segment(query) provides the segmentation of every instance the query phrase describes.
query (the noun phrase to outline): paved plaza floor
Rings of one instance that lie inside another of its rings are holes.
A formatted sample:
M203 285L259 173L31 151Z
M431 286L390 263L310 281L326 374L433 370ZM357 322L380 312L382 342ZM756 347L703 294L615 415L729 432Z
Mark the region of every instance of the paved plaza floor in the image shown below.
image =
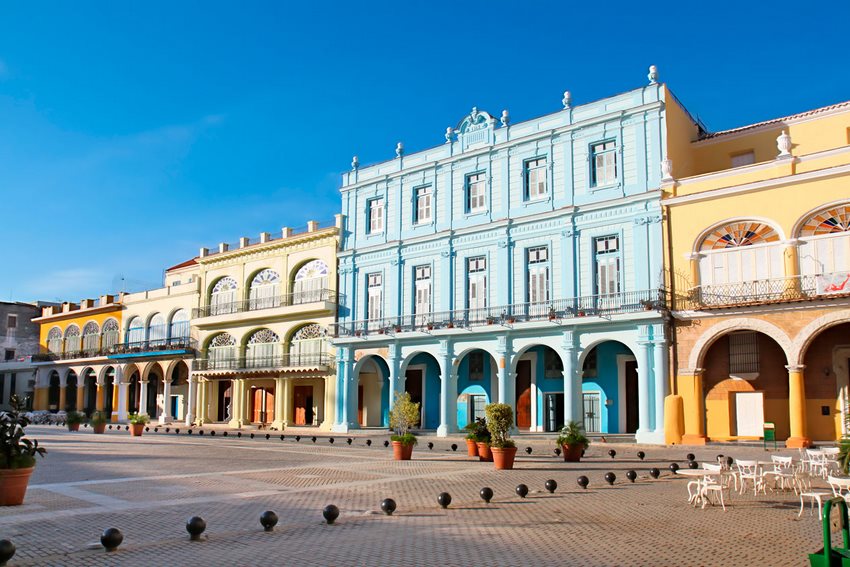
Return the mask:
M278 432L255 432L257 437L214 436L160 431L132 439L126 431L69 433L58 427L30 426L28 432L50 450L34 472L24 506L0 508L0 539L11 539L19 550L10 565L265 565L399 565L653 565L807 565L807 554L821 547L821 522L807 510L798 518L799 501L793 493L773 492L759 496L734 494L725 512L718 507L695 509L687 504L686 479L672 476L667 467L673 460L684 466L686 453L694 452L699 460L713 460L719 452L739 458L768 458L761 447L713 446L697 449L595 443L582 463L565 463L553 454L554 440L519 437L516 470L494 472L492 465L466 456L464 439L422 438L411 462L393 462L391 449L383 447L386 435L357 436L350 447L343 435L296 442L291 431L282 442ZM121 529L125 539L118 552L106 553L99 545L100 532L109 526ZM187 517L201 515L208 523L204 541L190 542L184 527ZM281 520L273 532L265 533L257 520L264 510L274 510ZM326 525L320 511L331 502L342 510L336 525ZM399 507L391 518L379 512L383 498L395 498ZM453 503L445 511L437 505L437 494L449 491ZM490 505L483 502L477 493L486 485L496 493ZM531 491L525 500L515 496L515 487L524 482ZM559 484L554 495L544 491L544 482L551 477ZM662 468L662 478L653 481L647 473L652 466ZM618 476L614 486L608 486L602 477L610 470ZM575 479L587 474L591 486L582 491ZM631 468L640 475L633 485L624 476ZM638 449L647 452L643 463L635 456ZM618 452L613 461L607 454L612 447Z

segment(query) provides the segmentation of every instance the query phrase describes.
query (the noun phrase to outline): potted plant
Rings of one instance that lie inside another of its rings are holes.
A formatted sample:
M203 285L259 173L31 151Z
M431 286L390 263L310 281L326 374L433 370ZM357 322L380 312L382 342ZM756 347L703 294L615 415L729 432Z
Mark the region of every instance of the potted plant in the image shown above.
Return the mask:
M474 457L478 457L478 451L477 444L478 440L477 429L477 421L474 421L467 424L464 428L467 432L465 439L466 441L468 452L468 456Z
M582 454L589 444L589 440L584 433L583 427L578 421L570 421L563 426L556 441L561 447L564 461L571 462L579 462L582 456Z
M418 424L420 417L420 404L411 402L409 392L400 392L395 395L394 404L389 413L390 426L396 433L391 436L394 458L396 460L411 460L413 448L418 442L416 436L409 431Z
M92 427L95 434L101 434L105 433L106 425L107 421L106 416L102 411L97 411L93 413L90 419L90 423Z
M553 308L555 307L550 307L548 314L549 321L553 321L557 319L557 311Z
M44 456L46 450L38 445L38 441L25 437L25 429L30 422L24 412L24 405L17 395L12 395L10 401L11 411L0 412L0 506L22 505L29 480L36 463L35 459L36 455Z
M515 443L509 437L509 431L513 423L513 411L510 405L502 403L492 403L485 406L486 424L491 437L490 446L495 467L498 470L511 470L513 466L517 450Z
M85 417L82 413L74 411L69 411L66 416L66 424L69 431L79 431L80 426L84 421Z
M493 460L492 454L490 446L491 440L491 435L488 429L486 421L484 418L477 418L475 422L475 427L474 431L475 435L478 456L480 461L492 462Z
M149 422L149 417L147 414L143 414L131 413L128 417L128 421L130 425L130 430L131 436L142 436L144 429L145 425Z

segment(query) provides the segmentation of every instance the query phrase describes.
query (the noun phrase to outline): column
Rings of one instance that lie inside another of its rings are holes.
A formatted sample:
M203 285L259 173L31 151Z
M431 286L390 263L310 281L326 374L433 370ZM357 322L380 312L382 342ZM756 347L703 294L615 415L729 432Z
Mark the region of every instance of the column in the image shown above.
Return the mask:
M243 381L238 376L234 376L231 382L231 406L229 411L230 417L228 424L231 427L241 427L241 404Z
M649 386L651 371L649 364L651 342L647 340L638 340L638 351L636 354L638 369L638 429L636 433L636 441L640 443L645 442L650 442L649 435L652 431L650 415L650 402L651 392Z
M806 436L806 403L804 377L805 365L797 365L795 366L786 366L789 372L789 408L790 436L786 442L786 447L791 448L799 448L808 447L812 445L811 439Z
M67 383L65 384L60 384L60 391L58 407L58 411L65 411L67 405L66 392L67 387Z
M498 339L497 353L498 357L497 361L498 371L498 402L507 404L514 408L515 401L510 394L511 389L509 386L509 373L511 349L511 345L507 336L500 336Z
M453 354L453 348L450 342L444 339L439 342L441 346L438 360L440 368L440 424L437 430L438 437L445 437L450 433L456 431L457 417L457 383L454 375Z
M147 414L148 402L148 380L140 381L139 409L139 414ZM155 416L148 416L153 418L157 416Z
M332 429L337 432L347 432L353 427L349 417L352 394L352 384L354 380L353 372L352 351L351 347L342 347L338 349L337 380L337 419ZM356 404L356 394L354 394L355 402Z
M196 408L198 395L197 396L198 378L194 373L190 371L188 382L188 393L187 410L185 420L185 425L190 426L194 423L197 412Z
M388 353L389 376L388 383L388 410L391 411L394 405L395 397L396 394L399 389L400 356L399 347L396 343L389 344Z
M76 407L78 412L83 412L85 408L84 409L85 389L84 380L78 377L78 385L76 389Z
M293 407L293 385L291 381L282 379L281 381L282 389L282 396L280 408L281 408L281 419L283 427L287 427L293 423L292 411Z
M197 384L198 391L197 412L195 419L199 426L203 425L207 422L208 408L207 409L208 397L207 392L209 383L204 376L198 376L198 386Z
M784 291L789 298L795 298L800 297L802 289L798 264L798 247L799 241L795 239L791 239L783 244L783 252L784 274L787 279L785 284Z
M581 384L581 377L577 375L577 359L576 338L573 331L565 331L562 349L563 366L564 422L575 421L583 425L583 404Z
M104 388L102 383L98 382L96 385L96 411L103 412L104 408Z
M685 434L682 439L682 444L689 445L705 445L706 439L704 422L705 412L702 375L705 369L697 368L695 369L681 369L677 371L677 389L683 400Z
M128 383L122 381L118 383L116 390L118 394L117 417L118 421L126 421L128 418Z
M323 420L320 425L321 429L325 431L331 430L336 419L336 408L334 402L336 398L335 393L335 380L333 376L328 376L323 379L324 383L323 389L324 395Z
M171 385L171 380L167 377L163 377L163 409L159 419L160 424L161 423L171 422L172 418L170 411Z
M668 342L664 339L658 339L653 342L655 409L655 430L654 428L657 443L664 443L664 435L665 421L664 412L665 400L669 393L669 385Z
M118 410L119 398L119 388L118 373L117 370L114 379L113 377L112 390L112 397L111 414L110 421L115 422L119 420Z

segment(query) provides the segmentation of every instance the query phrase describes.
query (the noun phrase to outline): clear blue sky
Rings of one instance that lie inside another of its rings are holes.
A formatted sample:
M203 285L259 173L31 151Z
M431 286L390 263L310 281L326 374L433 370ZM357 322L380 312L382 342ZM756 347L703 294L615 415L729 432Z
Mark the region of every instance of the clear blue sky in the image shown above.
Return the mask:
M712 129L723 129L850 99L850 67L847 42L850 2L705 2L695 10L682 3L476 2L117 2L6 2L0 9L0 293L3 300L77 300L113 290L121 274L132 288L161 285L163 268L194 256L200 246L331 218L339 207L339 173L347 169L354 154L365 164L393 157L396 142L403 141L408 152L442 143L446 126L453 125L474 105L497 116L507 107L514 122L560 109L561 92L572 90L575 105L644 85L648 65L653 64L680 99Z

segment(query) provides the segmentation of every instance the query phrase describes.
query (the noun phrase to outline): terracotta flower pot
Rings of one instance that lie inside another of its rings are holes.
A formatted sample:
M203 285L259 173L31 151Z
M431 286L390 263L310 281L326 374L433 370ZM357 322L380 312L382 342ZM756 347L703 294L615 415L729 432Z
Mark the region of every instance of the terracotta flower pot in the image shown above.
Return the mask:
M514 462L517 451L517 447L503 447L505 448L492 447L491 450L493 462L496 470L509 470L513 469Z
M493 460L491 449L488 443L484 442L477 442L479 461L492 462Z
M393 451L393 455L395 460L411 460L414 444L405 445L398 441L392 441Z
M569 462L580 462L585 446L582 444L577 444L573 445L561 445L564 461Z
M468 450L468 456L475 457L479 455L478 450L477 441L470 439L466 439L466 442Z
M103 424L92 424L93 432L93 433L97 434L101 434L105 433L106 427L106 423L101 423Z
M145 426L144 424L129 424L131 436L142 436Z
M24 499L30 477L35 467L21 469L0 469L0 506L14 506L21 505Z
M80 427L80 423L68 423L67 426L69 431L79 431Z

